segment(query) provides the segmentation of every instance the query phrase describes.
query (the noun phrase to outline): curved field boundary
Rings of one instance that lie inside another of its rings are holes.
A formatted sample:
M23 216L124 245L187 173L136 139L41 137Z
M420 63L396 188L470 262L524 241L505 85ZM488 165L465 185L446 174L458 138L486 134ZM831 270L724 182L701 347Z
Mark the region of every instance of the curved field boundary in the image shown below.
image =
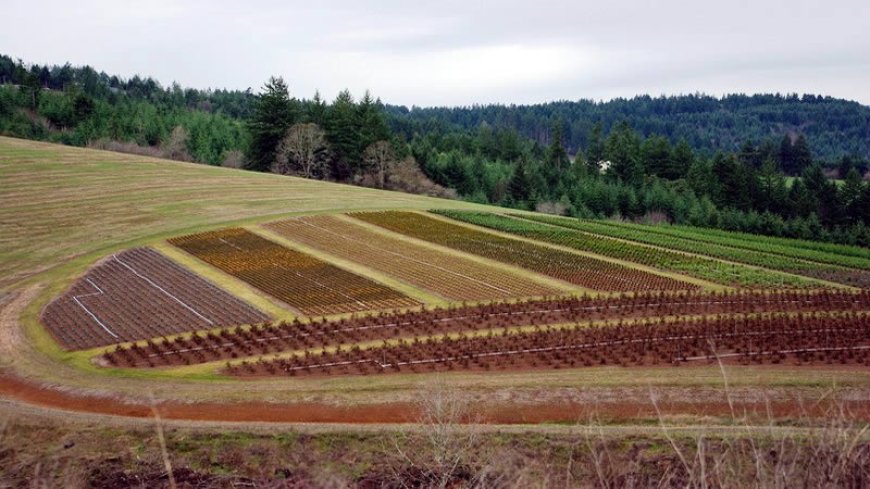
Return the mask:
M170 243L209 264L271 295L308 315L326 315L383 309L396 309L420 306L418 301L388 287L325 262L307 254L287 248L241 228L231 228L222 230L169 239Z
M42 322L63 347L69 349L85 349L127 341L132 341L208 328L263 322L269 320L268 316L180 266L153 250L145 248L137 248L113 255L93 268L64 294L49 304L42 315Z
M862 288L870 288L870 268L860 268L865 261L858 258L844 256L842 261L849 264L834 265L823 260L813 261L808 257L794 255L798 253L772 245L767 249L760 243L756 244L750 241L740 246L740 240L704 237L701 233L680 234L656 231L656 227L627 224L570 219L562 217L515 215L524 219L557 226L581 232L621 239L742 263ZM809 252L810 256L817 252Z
M437 251L409 242L379 234L360 225L331 216L312 216L289 219L264 226L289 239L310 246L341 258L361 263L411 284L433 292L448 300L459 301L479 301L557 295L560 291L487 266L459 256Z
M527 269L593 290L610 291L687 290L698 289L696 285L590 257L516 239L509 238L447 222L417 213L396 211L352 213L352 217L404 235Z

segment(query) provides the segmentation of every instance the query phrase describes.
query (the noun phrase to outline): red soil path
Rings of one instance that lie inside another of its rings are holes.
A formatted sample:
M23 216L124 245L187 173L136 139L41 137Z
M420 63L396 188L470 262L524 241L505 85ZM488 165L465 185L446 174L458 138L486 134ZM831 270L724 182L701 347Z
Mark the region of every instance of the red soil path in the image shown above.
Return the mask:
M156 406L162 418L173 420L238 422L386 424L413 422L419 418L418 408L408 403L391 403L339 406L317 403L278 404L257 402L231 403L183 403L172 401L161 401ZM529 424L563 422L584 422L590 419L615 422L657 417L655 407L649 402L622 401L587 404L573 402L557 403L522 404L502 402L475 406L479 414L474 421L492 424ZM36 385L14 376L0 374L0 397L9 398L28 404L77 412L138 418L153 418L152 405L144 401L121 401L116 398L63 392L49 387ZM822 417L831 412L835 402L848 411L855 420L870 421L870 403L855 401L822 401L801 406L797 401L773 401L768 405L763 402L735 402L734 407L737 413L751 412L764 413L768 407L774 418ZM658 406L665 415L729 416L731 411L725 397L720 401L661 401Z

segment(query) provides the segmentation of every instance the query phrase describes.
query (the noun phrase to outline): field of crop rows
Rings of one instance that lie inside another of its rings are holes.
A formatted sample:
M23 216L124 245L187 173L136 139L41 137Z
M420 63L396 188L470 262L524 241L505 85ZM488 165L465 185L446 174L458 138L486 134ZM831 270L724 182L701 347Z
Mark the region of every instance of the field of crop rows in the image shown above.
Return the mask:
M655 226L645 226L627 223L582 220L545 216L532 216L533 220L602 236L609 236L713 257L806 276L862 288L870 288L870 259L827 251L821 251L774 243L764 244L764 238L736 238L720 234L712 235L696 230ZM849 251L849 247L839 247L841 251Z
M627 261L638 263L665 271L676 272L726 285L748 288L797 288L808 287L812 285L809 281L772 271L755 269L736 263L728 263L703 257L651 247L583 232L577 230L490 213L451 211L436 211L440 214L453 219L537 240ZM559 221L572 222L573 220L564 219Z
M460 256L435 250L397 238L380 234L357 224L329 216L311 216L284 220L266 226L285 237L347 260L357 262L453 301L475 301L558 295L559 290L538 284L518 275L505 272Z
M420 305L418 301L388 287L325 262L307 254L292 250L240 228L231 228L222 230L197 234L170 239L169 242L207 263L263 291L295 308L306 315L326 315L362 311L414 307Z
M607 291L690 290L698 287L693 284L589 257L540 245L487 233L412 212L389 211L383 212L352 213L353 217L408 236L524 268L594 290Z
M870 269L870 249L854 245L845 245L819 241L810 241L765 235L745 233L712 228L701 228L682 225L651 225L637 224L621 221L602 220L597 222L603 224L642 230L649 232L692 239L699 242L707 242L758 251L774 253L815 262L831 264L860 269Z
M627 320L658 317L827 312L862 313L870 310L870 292L853 293L840 290L826 290L818 292L792 291L756 293L735 291L715 293L690 292L670 293L642 293L637 295L605 298L577 297L537 300L514 303L499 303L349 318L326 321L280 323L276 325L259 325L249 330L240 328L182 338L151 342L143 346L112 349L105 354L106 363L128 367L145 367L171 365L184 365L276 353L297 351L403 337L429 337L450 333L495 330L517 327Z
M139 340L190 331L267 321L269 317L182 267L155 251L147 248L137 248L118 253L98 264L61 296L47 306L42 315L42 322L65 349L83 349L134 340Z
M654 320L638 324L569 329L550 327L539 327L532 331L501 331L482 336L465 336L407 340L400 340L398 344L364 349L354 347L316 354L294 355L289 358L242 363L228 366L228 373L238 375L337 375L426 372L460 370L555 369L599 365L639 366L644 365L677 365L691 361L713 362L718 360L750 364L813 363L870 365L870 320L863 314L828 314L812 313L792 316L780 315L761 317L681 319L669 322Z

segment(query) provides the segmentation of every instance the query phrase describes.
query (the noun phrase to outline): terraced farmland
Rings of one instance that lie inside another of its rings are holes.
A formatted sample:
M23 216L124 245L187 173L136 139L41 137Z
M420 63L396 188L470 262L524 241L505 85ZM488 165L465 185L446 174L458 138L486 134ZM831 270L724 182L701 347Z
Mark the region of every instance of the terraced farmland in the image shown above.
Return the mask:
M450 248L506 263L566 281L592 290L609 291L683 290L696 289L697 285L602 260L516 239L512 239L476 230L417 213L393 211L388 212L354 213L353 217L395 232Z
M83 349L134 340L139 340L196 330L268 321L268 316L176 264L155 251L147 248L137 248L113 255L93 268L64 294L49 304L42 315L42 321L59 343L68 349Z
M795 288L820 286L799 278L767 270L761 270L743 266L738 263L729 263L702 257L637 244L581 232L567 226L556 227L549 225L551 221L546 216L536 217L546 223L528 221L496 214L459 211L438 211L438 213L457 220L537 240L645 265L667 271L676 272L727 285L751 288ZM564 218L557 222L570 222ZM682 251L692 251L690 246Z
M332 216L311 216L289 219L265 226L289 239L315 248L335 256L362 264L453 301L468 301L491 300L553 295L561 293L558 289L539 284L528 278L476 262L468 258L440 251L394 237L376 232L358 224Z
M862 288L870 288L870 260L861 257L784 245L777 242L765 243L763 239L749 237L745 239L721 234L707 234L698 230L677 229L604 221L590 221L547 216L530 216L531 220L602 236L608 236L727 260L806 276ZM851 248L843 246L844 251Z
M418 301L388 287L325 262L306 254L287 248L240 228L230 228L223 230L191 235L170 239L169 242L205 262L265 292L307 315L326 315L362 311L414 307L420 305Z

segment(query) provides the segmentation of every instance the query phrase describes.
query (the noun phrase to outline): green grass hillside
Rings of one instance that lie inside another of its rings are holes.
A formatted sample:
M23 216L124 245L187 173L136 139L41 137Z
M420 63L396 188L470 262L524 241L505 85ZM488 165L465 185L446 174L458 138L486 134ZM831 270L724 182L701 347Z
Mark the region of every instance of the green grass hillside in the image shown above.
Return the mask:
M425 209L433 207L481 208L467 203L269 174L265 174L0 137L0 289L5 289L37 273L98 252L104 253L157 237L241 222L254 222L302 212L328 212L373 209Z

